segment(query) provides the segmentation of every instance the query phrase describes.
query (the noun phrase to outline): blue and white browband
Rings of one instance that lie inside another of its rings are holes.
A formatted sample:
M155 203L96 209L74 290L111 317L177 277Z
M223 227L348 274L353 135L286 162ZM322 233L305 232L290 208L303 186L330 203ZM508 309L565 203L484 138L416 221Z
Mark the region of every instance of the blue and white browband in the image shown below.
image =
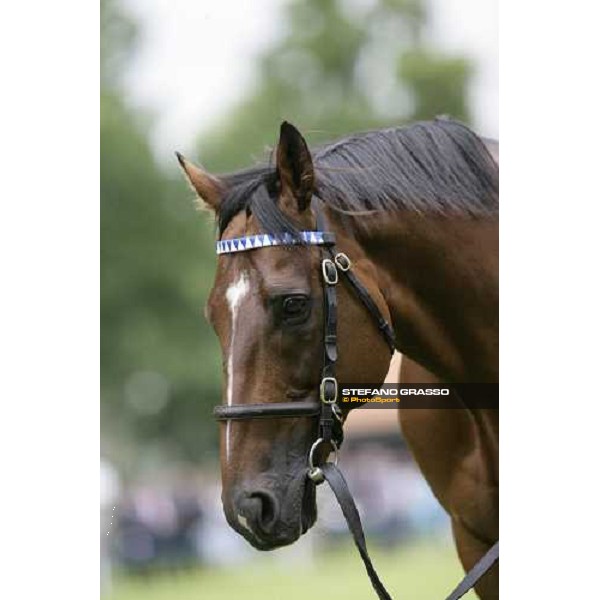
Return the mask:
M299 233L299 239L294 237L288 233L279 236L268 234L261 234L224 240L220 240L216 242L216 251L217 255L226 254L273 246L287 246L304 244L309 245L332 245L335 241L334 234L329 232L315 231L303 231Z

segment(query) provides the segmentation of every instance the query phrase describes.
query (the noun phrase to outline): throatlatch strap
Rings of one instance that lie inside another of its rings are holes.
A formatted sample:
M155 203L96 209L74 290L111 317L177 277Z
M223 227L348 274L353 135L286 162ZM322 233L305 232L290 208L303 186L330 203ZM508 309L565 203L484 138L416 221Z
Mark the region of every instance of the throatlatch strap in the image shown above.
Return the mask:
M393 600L379 578L368 553L360 516L343 475L333 463L325 463L320 467L327 482L333 491L348 525L354 541L362 559L373 587L380 600ZM479 580L493 565L499 559L499 542L496 543L477 563L467 574L446 600L457 600L473 587Z
M396 343L394 330L385 318L366 288L352 271L352 268L339 271L348 281L351 285L359 299L377 323L378 328L384 337L392 354L394 354ZM316 225L319 230L327 230L328 226L319 199L313 196L313 205L316 217ZM325 244L321 252L321 260L328 255L335 264L335 257L337 253L335 237L332 237L329 243Z
M394 331L381 312L373 300L368 291L352 271L352 270L342 272L354 289L359 299L374 318L388 345L392 354L394 353L396 344Z

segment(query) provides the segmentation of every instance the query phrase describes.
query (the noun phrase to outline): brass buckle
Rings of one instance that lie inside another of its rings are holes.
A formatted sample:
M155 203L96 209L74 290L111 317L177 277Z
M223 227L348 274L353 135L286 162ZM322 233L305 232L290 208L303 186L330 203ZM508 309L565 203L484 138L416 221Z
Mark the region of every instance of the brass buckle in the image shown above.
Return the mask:
M335 265L343 272L349 271L352 265L352 263L348 256L344 253L337 253L334 258Z
M339 279L337 270L336 265L331 259L325 258L321 264L323 277L325 281L328 285L336 285Z
M324 377L321 382L320 387L320 398L323 403L328 404L335 404L337 400L338 394L338 383L335 377ZM333 399L329 400L325 398L325 386L328 382L332 382L334 385L334 394Z

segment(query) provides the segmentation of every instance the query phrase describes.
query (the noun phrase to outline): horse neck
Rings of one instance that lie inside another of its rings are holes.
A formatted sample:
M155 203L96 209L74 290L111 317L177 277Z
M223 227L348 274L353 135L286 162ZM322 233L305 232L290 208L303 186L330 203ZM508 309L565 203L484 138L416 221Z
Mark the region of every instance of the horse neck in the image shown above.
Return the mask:
M353 241L359 244L365 258L373 263L379 285L388 305L400 351L448 382L498 382L498 221L494 218L477 219L464 217L421 216L410 212L380 213L360 218L354 225Z

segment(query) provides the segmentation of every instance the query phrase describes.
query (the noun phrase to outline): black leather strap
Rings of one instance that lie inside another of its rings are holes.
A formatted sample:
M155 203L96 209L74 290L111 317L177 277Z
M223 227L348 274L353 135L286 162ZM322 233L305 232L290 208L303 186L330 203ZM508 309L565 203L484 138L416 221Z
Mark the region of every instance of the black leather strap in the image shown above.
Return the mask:
M394 331L383 315L367 290L352 271L342 271L343 276L345 277L354 289L356 294L362 303L374 318L388 345L392 354L394 353L396 344Z
M325 463L320 467L327 482L333 491L343 513L372 585L380 600L393 600L379 578L368 553L360 516L343 475L333 463ZM457 600L473 587L479 580L493 565L499 559L499 542L496 543L477 563L467 574L446 600Z
M394 353L396 345L395 334L393 329L383 315L366 288L349 267L347 270L338 270L346 279L350 284L361 302L376 321L378 328L382 333L389 347L391 353ZM326 231L328 227L319 199L313 196L313 204L316 217L316 222L317 230ZM333 262L338 251L335 245L335 238L332 238L321 253L323 259L328 253L330 258Z
M499 541L497 541L479 561L475 564L449 596L445 600L457 600L467 593L492 566L495 562L499 560Z
M312 401L299 401L297 402L263 403L255 404L239 404L230 406L220 405L214 407L213 414L216 420L238 420L262 418L272 418L314 416L319 415L321 407L319 403Z
M326 463L320 467L325 478L334 493L342 511L354 540L356 546L362 559L372 585L381 600L393 600L379 578L368 553L360 516L343 475L333 463Z
M336 428L336 435L334 435L335 416L333 407L337 390L336 371L337 353L337 300L336 287L338 275L335 265L331 260L327 260L327 250L321 249L320 253L321 263L321 276L323 280L323 360L321 374L320 393L321 407L319 423L319 437L326 443L330 442L335 436L338 447L341 443L340 428ZM317 203L315 207L317 230L326 231L326 224L324 216ZM333 238L331 244L336 243Z

